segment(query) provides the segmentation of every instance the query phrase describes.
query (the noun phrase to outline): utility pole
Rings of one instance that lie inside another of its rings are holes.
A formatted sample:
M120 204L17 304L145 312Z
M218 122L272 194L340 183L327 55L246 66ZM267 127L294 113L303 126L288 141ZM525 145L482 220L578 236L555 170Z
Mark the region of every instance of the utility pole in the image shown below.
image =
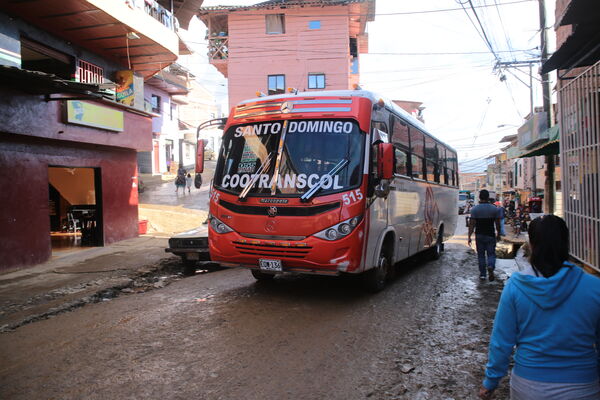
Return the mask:
M553 214L555 210L555 160L554 155L545 155L546 171L544 189L544 212L548 214ZM548 129L552 127L554 122L551 98L551 90L549 78L549 74L545 72L542 76L543 108L546 115ZM548 55L545 0L539 0L540 25L541 33L541 61L542 65L548 60Z

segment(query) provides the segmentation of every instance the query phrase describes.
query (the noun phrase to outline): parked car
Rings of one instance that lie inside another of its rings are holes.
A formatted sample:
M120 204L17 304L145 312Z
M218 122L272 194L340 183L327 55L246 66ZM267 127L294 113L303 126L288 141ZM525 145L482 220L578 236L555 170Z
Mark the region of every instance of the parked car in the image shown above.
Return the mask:
M169 252L181 257L183 264L183 274L189 276L195 274L197 267L201 267L205 269L213 270L218 268L218 264L211 262L208 247L208 239L205 226L177 234L169 239L169 247L165 249L165 252Z

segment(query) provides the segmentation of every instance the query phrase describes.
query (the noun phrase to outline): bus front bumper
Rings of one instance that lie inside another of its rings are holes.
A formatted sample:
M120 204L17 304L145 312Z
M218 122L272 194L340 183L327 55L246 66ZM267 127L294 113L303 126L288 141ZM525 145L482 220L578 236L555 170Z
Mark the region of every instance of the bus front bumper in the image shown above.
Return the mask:
M209 248L211 260L223 266L234 267L243 267L253 269L260 269L265 272L276 273L288 272L306 274L331 275L338 275L342 273L356 273L361 272L362 238L364 234L362 222L352 233L345 237L335 241L328 241L313 237L308 237L300 241L250 239L236 232L217 234L210 227L209 240ZM265 264L277 265L281 270L264 269Z

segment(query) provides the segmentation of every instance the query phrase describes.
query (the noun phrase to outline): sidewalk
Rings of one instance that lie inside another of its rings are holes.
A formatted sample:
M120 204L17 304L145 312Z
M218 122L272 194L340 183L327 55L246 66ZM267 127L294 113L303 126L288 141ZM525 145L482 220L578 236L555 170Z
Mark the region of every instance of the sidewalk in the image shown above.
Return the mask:
M168 244L168 237L157 237L148 235L122 241L103 247L88 248L58 256L53 256L50 261L36 266L0 275L0 332L14 329L24 324L53 316L61 312L99 301L106 301L122 294L135 293L162 287L174 280L181 279L182 266L180 258L164 251Z

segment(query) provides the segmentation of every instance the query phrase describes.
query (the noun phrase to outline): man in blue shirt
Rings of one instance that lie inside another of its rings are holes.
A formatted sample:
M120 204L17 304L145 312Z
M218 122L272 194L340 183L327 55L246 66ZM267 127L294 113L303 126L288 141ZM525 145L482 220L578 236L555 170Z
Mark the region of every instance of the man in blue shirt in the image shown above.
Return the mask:
M486 280L486 267L490 282L495 279L494 273L496 257L495 252L496 240L500 241L500 218L498 209L494 205L489 203L489 193L486 189L479 191L479 204L472 209L469 223L468 234L468 244L470 247L472 242L471 237L474 231L475 233L476 245L480 275L481 280Z

